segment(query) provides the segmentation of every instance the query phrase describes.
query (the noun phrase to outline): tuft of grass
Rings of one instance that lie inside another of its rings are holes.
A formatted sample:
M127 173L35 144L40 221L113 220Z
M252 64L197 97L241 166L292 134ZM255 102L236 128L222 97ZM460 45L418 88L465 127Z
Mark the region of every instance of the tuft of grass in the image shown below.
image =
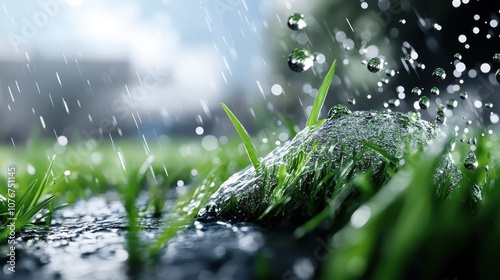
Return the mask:
M321 86L320 87L313 104L312 109L309 115L306 123L306 127L312 127L318 125L319 121L319 116L324 103L334 75L336 69L337 61L338 60L334 60Z
M48 207L49 211L43 214L40 219L45 218L50 221L54 210L53 207L53 202L55 198L55 195L49 195L42 199L42 195L45 193L48 186L55 157L55 155L50 161L49 166L42 180L39 184L37 179L33 180L19 200L15 201L17 196L6 200L9 204L11 203L15 205L15 209L8 209L0 215L6 219L2 225L3 230L0 234L0 240L5 240L9 235L11 229L6 227L11 221L15 222L14 230L17 232L28 226L33 226L32 221L37 214L43 209ZM16 194L13 192L7 192L10 194ZM12 217L12 221L8 219Z
M223 103L221 105L229 117L234 126L238 133L244 145L249 158L256 171L260 171L261 164L260 160L257 154L257 150L251 140L249 134L237 118L229 108Z

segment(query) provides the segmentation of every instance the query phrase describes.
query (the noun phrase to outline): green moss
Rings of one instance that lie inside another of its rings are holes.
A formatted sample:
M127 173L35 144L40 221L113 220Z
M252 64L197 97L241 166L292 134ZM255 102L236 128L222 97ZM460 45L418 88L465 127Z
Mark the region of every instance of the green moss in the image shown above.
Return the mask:
M335 197L343 192L343 200L359 194L358 187L352 179L360 174L368 174L371 181L375 183L376 188L382 186L397 169L406 152L425 148L431 140L437 137L439 129L434 125L415 116L392 112L372 111L351 112L344 106L340 105L330 109L328 121L319 126L306 128L297 134L295 138L285 143L261 159L264 170L262 174L256 173L254 167L249 167L235 174L227 180L213 196L208 207L199 214L205 216L210 215L225 219L255 221L266 224L300 225L328 208ZM443 174L449 175L446 189L456 184L461 176L448 157L444 157L435 175L437 185L441 184Z

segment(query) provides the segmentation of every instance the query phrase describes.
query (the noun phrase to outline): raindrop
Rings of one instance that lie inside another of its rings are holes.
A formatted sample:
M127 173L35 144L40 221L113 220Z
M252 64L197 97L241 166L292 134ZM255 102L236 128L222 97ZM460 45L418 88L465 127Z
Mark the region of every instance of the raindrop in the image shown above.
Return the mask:
M444 80L446 77L446 73L444 69L440 68L437 68L433 71L432 76L435 80L440 81Z
M424 96L419 99L419 104L420 108L425 110L426 109L430 106L430 101L428 97Z
M389 105L393 107L398 107L400 104L400 100L395 98L391 99L388 102Z
M435 95L439 95L440 93L440 92L439 88L436 87L432 87L430 91L431 93Z
M404 19L400 19L399 22L400 23L404 25L405 23L406 25L406 20Z
M458 60L462 60L462 55L459 53L455 53L454 58L454 59Z
M333 106L328 112L328 119L340 118L340 117L352 114L352 113L345 105L340 104Z
M500 63L500 53L495 53L493 57L493 61L497 63Z
M478 167L478 163L477 158L474 152L475 151L470 150L468 154L464 160L464 167L469 170L474 170Z
M387 69L386 71L385 69L385 74L389 77L394 77L396 73L395 70L393 70Z
M302 72L307 70L311 67L312 67L314 62L314 58L312 54L306 49L302 48L297 48L292 51L288 58L288 64L290 68L290 69L296 72Z
M295 30L301 30L307 26L304 15L300 13L293 13L288 19L288 20L287 24L290 29Z
M500 70L499 68L496 72L495 76L497 81L500 83Z
M488 108L493 108L493 103L491 102L487 102L487 104L486 102L484 106Z
M368 61L367 68L370 72L375 73L376 73L382 69L383 67L383 60L377 57L374 57Z
M347 104L354 105L356 104L356 101L354 97L349 97L347 101L349 103Z
M446 118L445 111L438 111L438 112L436 116L436 122L443 124L446 122Z
M416 95L419 96L421 95L422 91L419 87L416 87L412 88L411 92Z
M449 99L447 102L447 107L451 109L456 108L458 106L458 102L454 99Z
M465 92L461 92L460 94L460 98L463 100L469 99L468 98L468 93L464 91Z

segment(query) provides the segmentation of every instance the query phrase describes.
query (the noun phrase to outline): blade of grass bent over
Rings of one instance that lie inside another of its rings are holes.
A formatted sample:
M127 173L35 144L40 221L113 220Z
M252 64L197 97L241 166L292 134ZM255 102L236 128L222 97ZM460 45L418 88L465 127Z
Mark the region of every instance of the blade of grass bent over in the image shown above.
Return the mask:
M334 60L331 67L324 80L317 94L313 104L312 109L307 120L306 127L311 127L317 124L318 122L321 109L324 103L330 86L335 72L336 66L336 60Z
M221 103L221 104L223 108L226 112L238 133L244 145L249 158L256 171L260 170L260 165L261 165L256 149L252 142L248 133L243 126L229 108L223 103Z

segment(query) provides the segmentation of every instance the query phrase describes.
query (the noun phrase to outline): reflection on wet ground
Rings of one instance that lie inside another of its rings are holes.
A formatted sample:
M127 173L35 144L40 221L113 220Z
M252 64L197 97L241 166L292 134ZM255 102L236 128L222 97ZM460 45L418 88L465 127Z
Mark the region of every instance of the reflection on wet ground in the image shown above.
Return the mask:
M270 231L248 223L231 224L219 221L202 222L196 221L169 241L168 245L161 251L156 265L150 265L136 276L132 277L126 275L128 254L125 248L125 236L127 227L125 211L121 203L117 201L109 201L103 197L95 197L86 201L82 201L56 212L51 229L26 229L19 235L16 250L16 272L12 274L1 274L0 279L112 279L253 279L265 276L271 279L312 279L317 267L327 253L326 241L318 237L300 241L295 240L288 231ZM152 241L160 234L162 221L146 216L141 223L143 227L142 240ZM2 264L6 263L7 244L3 244L0 248ZM167 223L170 216L164 215ZM8 269L6 264L2 269Z

